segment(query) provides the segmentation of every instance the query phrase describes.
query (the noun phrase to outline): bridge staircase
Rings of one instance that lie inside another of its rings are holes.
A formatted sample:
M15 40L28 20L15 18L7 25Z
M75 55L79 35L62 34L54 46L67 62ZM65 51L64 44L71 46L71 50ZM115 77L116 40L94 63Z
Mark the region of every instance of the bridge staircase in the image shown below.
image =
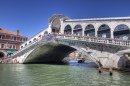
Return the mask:
M7 59L11 62L10 63L13 61L17 60L18 63L24 63L25 60L30 53L37 48L41 46L50 42L54 42L55 38L55 35L53 34L49 34L45 36L42 38L42 39L34 41L34 42L24 47L16 52L9 58Z

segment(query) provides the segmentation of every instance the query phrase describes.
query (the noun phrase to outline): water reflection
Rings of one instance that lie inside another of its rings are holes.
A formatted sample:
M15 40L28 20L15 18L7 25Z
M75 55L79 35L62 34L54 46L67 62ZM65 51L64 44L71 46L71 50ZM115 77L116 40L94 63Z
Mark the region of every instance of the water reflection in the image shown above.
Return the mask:
M130 83L130 76L129 78L130 73L125 73L114 71L112 76L109 75L109 72L105 71L102 72L104 73L99 74L97 70L95 68L89 67L88 68L89 63L82 64L72 63L68 64L70 65L56 65L38 64L25 64L27 65L21 64L10 64L12 65L6 64L1 64L0 67L0 86L128 86Z

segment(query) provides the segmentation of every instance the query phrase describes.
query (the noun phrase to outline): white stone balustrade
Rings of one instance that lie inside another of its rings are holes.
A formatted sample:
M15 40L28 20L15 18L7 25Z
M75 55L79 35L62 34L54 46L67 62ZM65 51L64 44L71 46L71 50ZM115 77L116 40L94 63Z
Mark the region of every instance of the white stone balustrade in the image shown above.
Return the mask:
M82 41L93 42L100 43L109 44L116 45L125 46L129 46L130 44L130 40L125 40L117 39L107 38L93 37L81 36L67 35L57 35L56 38L64 39L77 40Z

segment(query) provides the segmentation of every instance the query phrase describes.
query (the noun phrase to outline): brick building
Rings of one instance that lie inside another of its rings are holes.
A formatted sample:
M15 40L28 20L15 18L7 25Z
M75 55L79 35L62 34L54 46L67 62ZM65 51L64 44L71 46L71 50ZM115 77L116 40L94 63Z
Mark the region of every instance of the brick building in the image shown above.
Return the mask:
M12 54L20 48L20 44L21 44L26 41L27 41L28 38L25 36L19 34L19 30L15 31L17 32L13 32L3 29L4 28L0 28L0 58L4 58L3 57L5 58Z

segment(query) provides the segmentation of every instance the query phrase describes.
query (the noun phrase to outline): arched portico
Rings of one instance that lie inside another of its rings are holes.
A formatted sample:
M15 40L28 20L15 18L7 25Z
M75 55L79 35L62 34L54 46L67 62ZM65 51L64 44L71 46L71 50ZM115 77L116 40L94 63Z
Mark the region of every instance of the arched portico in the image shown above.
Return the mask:
M128 26L124 24L119 24L121 25L116 26L116 29L115 27L113 34L115 39L116 38L125 39L129 39L130 34L130 30Z
M73 33L77 35L80 34L78 35L82 35L82 26L79 24L77 24L74 28Z
M85 29L84 34L86 36L94 37L95 35L95 29L93 25L89 24L90 25L87 25Z
M3 52L0 52L0 58L1 58L5 56Z
M52 32L56 33L60 33L61 23L59 18L55 18L52 22L51 26L52 30Z
M45 30L44 35L47 35L48 33L48 31L46 31Z
M64 30L64 34L71 34L72 33L72 29L70 25L67 25Z
M110 38L111 36L110 31L110 27L108 25L104 24L100 26L97 32L98 37Z

